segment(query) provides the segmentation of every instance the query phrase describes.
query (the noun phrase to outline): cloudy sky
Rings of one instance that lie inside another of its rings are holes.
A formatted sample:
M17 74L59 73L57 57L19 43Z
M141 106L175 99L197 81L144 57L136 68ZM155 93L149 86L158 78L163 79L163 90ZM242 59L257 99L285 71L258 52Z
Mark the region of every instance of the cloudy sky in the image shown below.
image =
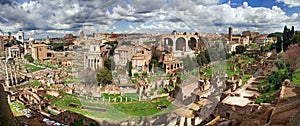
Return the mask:
M290 26L294 25L296 30L300 29L300 0L209 0L93 0L12 0L0 0L0 29L5 33L10 32L15 33L22 28L27 36L33 35L36 38L42 38L48 35L51 37L61 36L66 33L72 33L76 35L82 30L86 33L100 32L129 33L139 32L150 33L170 33L174 30L182 32L198 32L221 33L226 33L229 26L233 26L235 34L245 30L258 31L262 33L269 33L283 30L284 25Z

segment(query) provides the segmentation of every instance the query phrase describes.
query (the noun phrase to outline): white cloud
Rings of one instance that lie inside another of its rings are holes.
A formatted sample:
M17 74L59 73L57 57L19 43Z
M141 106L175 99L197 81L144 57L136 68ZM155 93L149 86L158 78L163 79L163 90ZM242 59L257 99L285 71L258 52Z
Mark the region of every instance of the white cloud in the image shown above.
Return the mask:
M291 7L296 7L300 6L300 1L298 0L276 0L276 2L281 2L288 6L288 7L293 8Z
M44 32L51 31L52 34L56 29L60 35L64 30L78 34L80 30L84 30L85 33L100 32L104 32L108 30L120 31L149 32L171 33L175 29L179 31L216 32L227 32L228 27L233 26L236 32L242 32L239 30L255 30L263 32L267 32L282 31L283 25L295 25L295 29L299 28L298 23L300 20L299 14L295 13L288 17L285 12L280 8L274 5L271 9L262 7L250 7L246 1L241 6L234 8L230 7L230 2L224 4L220 4L221 0L186 0L183 2L180 0L170 0L169 2L158 0L130 0L131 4L127 4L123 1L116 0L108 1L104 0L100 1L87 1L83 2L78 0L73 0L67 1L63 0L55 1L39 0L41 1L32 1L23 3L11 4L0 4L0 27L4 32L13 31L17 31L20 27L28 31L37 29L40 32ZM138 25L132 25L128 24L125 30L121 28L115 27L115 23L120 21L133 22ZM296 2L292 5L296 5L300 2ZM285 0L276 0L280 2Z
M134 29L132 25L127 26L131 29Z
M220 0L191 0L197 4L204 5L211 5L220 3Z

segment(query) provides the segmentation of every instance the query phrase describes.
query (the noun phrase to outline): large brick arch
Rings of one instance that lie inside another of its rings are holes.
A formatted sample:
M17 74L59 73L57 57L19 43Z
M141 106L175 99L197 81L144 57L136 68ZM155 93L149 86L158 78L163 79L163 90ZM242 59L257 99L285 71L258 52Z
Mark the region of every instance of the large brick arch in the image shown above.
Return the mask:
M181 37L179 37L176 41L176 50L185 51L186 49L186 42L185 38Z
M191 50L196 50L197 48L197 39L193 37L191 37L188 42L188 45Z
M173 45L174 43L172 39L168 37L166 38L164 38L164 45L174 46Z

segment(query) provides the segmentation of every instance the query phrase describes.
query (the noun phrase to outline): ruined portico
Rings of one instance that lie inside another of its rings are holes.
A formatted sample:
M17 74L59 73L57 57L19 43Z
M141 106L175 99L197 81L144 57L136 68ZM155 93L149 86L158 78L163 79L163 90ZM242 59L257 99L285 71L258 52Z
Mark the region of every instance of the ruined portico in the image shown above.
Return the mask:
M201 44L201 40L200 36L196 33L186 33L180 34L175 31L174 30L172 34L164 34L158 37L159 47L160 45L161 50L171 52L173 52L175 57L179 57L182 55L188 55L193 54L205 49L205 46L202 42Z

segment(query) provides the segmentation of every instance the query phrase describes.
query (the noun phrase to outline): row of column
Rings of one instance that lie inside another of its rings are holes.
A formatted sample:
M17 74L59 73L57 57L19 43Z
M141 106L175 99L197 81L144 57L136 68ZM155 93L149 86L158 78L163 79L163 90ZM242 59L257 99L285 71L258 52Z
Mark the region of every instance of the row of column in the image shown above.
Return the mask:
M94 56L96 57L90 58L88 55L86 60L85 58L85 66L84 64L85 68L92 68L94 70L100 67L100 65L98 65L102 62L102 58L100 57L101 58Z
M10 64L6 62L6 66L5 64L6 70L6 86L8 87L13 86L18 84L17 75L17 69L15 64Z

